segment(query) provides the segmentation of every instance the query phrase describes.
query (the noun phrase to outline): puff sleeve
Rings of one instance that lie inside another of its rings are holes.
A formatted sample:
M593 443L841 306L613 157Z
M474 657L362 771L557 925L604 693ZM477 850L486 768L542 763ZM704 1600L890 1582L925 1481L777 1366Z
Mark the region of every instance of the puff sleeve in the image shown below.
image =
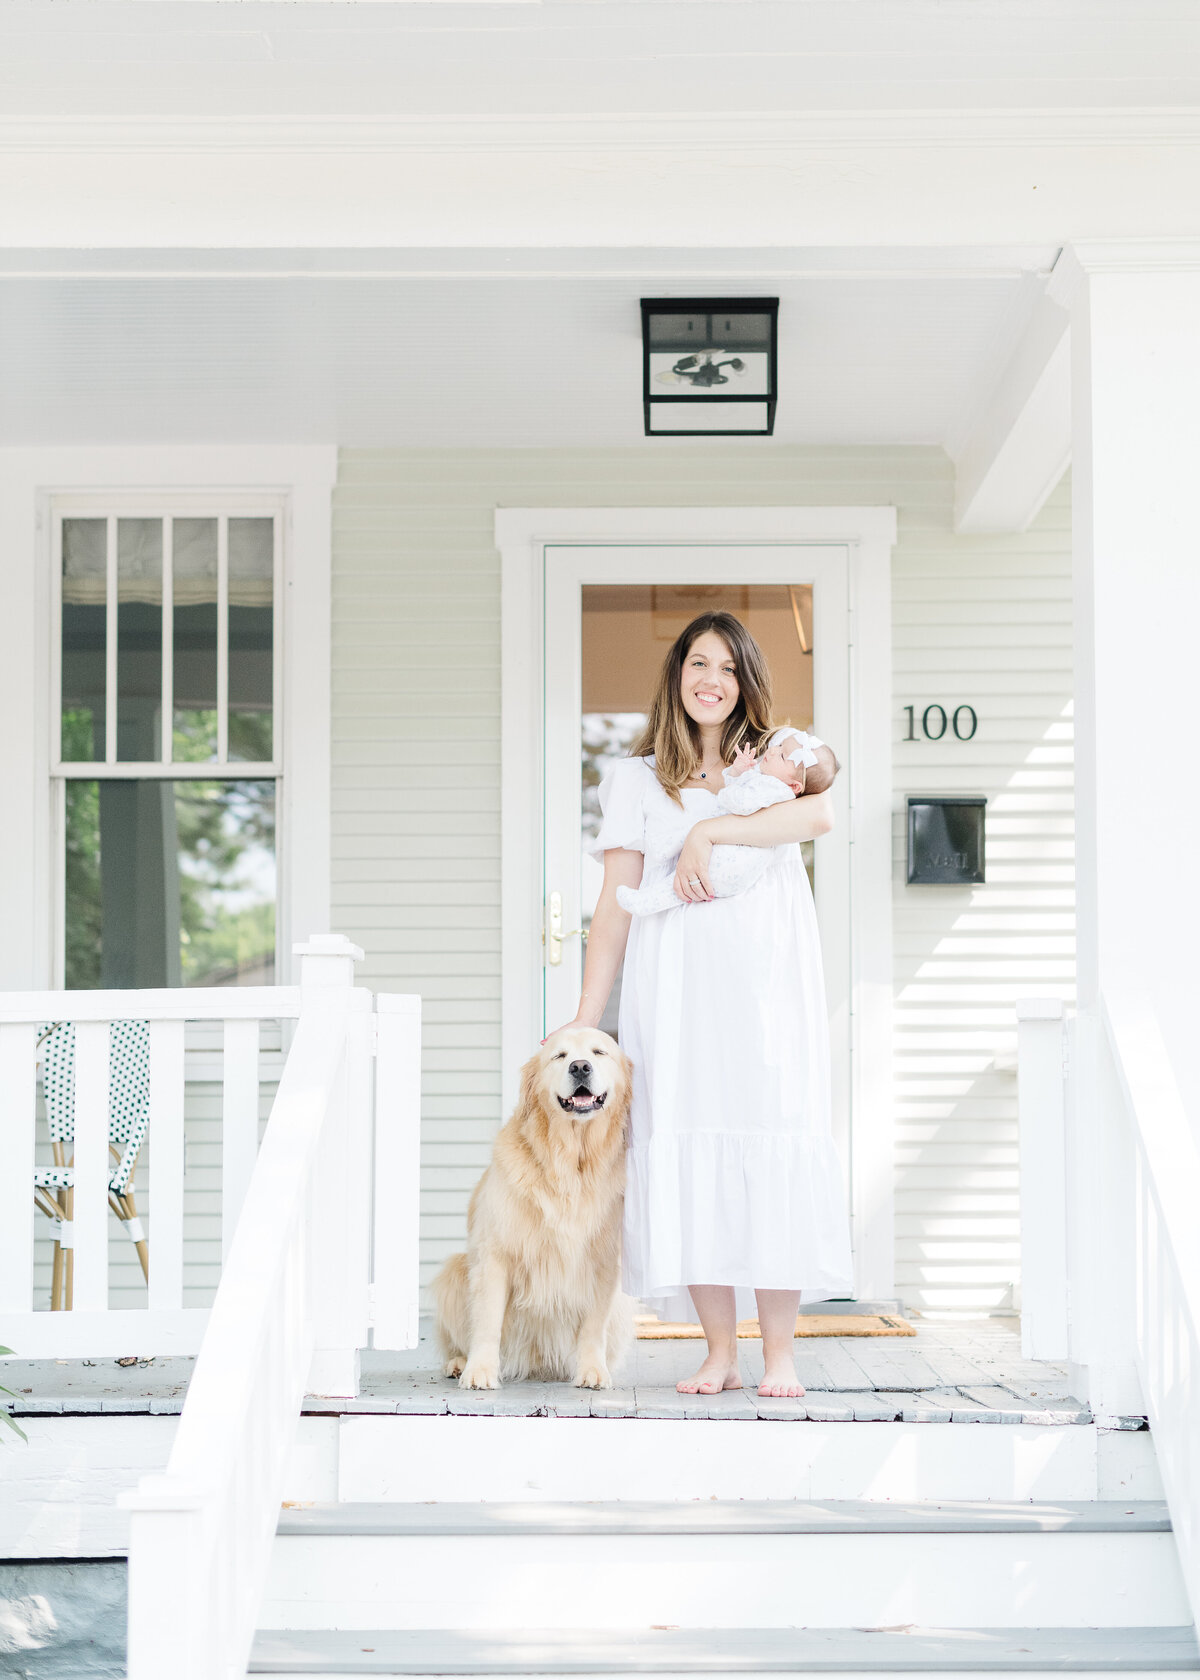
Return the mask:
M598 795L602 813L601 827L596 837L586 842L584 848L588 853L601 858L605 850L615 848L645 852L645 830L644 795L648 771L645 761L639 758L628 758L613 762L599 784Z

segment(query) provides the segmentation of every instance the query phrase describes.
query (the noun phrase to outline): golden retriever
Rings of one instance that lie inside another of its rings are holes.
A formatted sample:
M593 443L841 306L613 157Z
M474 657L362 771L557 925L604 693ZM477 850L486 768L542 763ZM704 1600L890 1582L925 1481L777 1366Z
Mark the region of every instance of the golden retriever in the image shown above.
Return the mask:
M625 1349L632 1331L631 1302L619 1293L622 1207L625 1177L625 1132L630 1096L630 1063L610 1036L597 1030L569 1028L554 1032L522 1069L517 1108L496 1137L490 1162L473 1193L468 1210L468 1252L451 1255L433 1282L437 1334L445 1359L444 1371L468 1388L494 1389L504 1380L569 1380L585 1388L612 1387L611 1369Z

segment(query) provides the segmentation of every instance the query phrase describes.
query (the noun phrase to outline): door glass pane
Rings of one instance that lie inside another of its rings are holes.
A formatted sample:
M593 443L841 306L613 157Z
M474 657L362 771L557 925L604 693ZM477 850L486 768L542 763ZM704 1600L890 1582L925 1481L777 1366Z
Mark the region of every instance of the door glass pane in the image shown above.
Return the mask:
M230 518L228 528L229 552L229 679L228 759L266 763L272 759L274 521L269 518Z
M62 523L61 753L64 761L103 761L105 754L106 653L106 520L67 518Z
M275 785L273 781L70 780L66 782L65 984L69 989L273 984L275 940Z
M217 522L216 518L180 518L173 520L173 672L174 692L173 759L184 762L201 762L216 759L218 746L217 715L217 648L218 558Z
M117 713L117 759L144 762L161 759L162 643L162 520L151 518L122 518L117 521Z
M812 585L724 585L648 584L644 585L587 585L582 588L582 838L593 839L600 829L597 787L612 758L624 757L643 726L655 682L670 645L691 620L704 611L728 611L738 617L762 647L772 676L776 722L809 729L813 724ZM584 929L589 925L603 879L603 860L581 853L581 910ZM620 985L619 977L601 1026L615 1034ZM812 846L802 848L812 878Z

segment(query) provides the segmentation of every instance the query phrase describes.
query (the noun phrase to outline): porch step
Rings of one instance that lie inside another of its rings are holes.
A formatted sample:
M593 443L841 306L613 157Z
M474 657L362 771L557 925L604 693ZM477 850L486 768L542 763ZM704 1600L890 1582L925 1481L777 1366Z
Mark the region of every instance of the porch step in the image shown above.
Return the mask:
M952 1677L989 1672L1020 1673L1028 1678L1069 1673L1082 1676L1132 1672L1151 1676L1200 1671L1200 1649L1192 1625L1135 1628L793 1628L580 1630L336 1631L260 1633L247 1672L306 1679L351 1675L433 1676L718 1675L811 1672L852 1676L891 1673Z
M463 1502L654 1500L682 1501L870 1498L874 1501L1043 1500L1113 1498L1162 1499L1151 1433L1084 1425L884 1423L739 1423L697 1419L423 1416L345 1416L339 1419L307 1419L308 1426L336 1432L336 1484L320 1483L312 1496L358 1501Z
M1187 1625L1191 1617L1166 1508L1158 1501L1047 1502L713 1501L686 1503L351 1505L290 1509L282 1514L260 1619L263 1629L389 1628L394 1631L559 1628L769 1629L921 1626L999 1629L1007 1625L1114 1629Z
M848 1499L807 1501L601 1502L561 1502L545 1505L468 1502L428 1505L369 1502L313 1504L283 1509L277 1528L279 1536L414 1536L655 1535L909 1533L1170 1533L1171 1523L1166 1501L975 1501L913 1502Z

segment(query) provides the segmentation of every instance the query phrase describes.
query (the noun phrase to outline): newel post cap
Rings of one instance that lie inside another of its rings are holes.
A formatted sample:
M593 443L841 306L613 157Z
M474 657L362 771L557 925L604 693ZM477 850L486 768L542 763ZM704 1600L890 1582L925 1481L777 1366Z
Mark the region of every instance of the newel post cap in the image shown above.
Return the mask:
M312 935L307 942L292 945L293 954L300 958L300 982L302 987L352 986L354 981L354 965L364 959L364 951L345 936L339 934L326 933Z
M1067 1008L1061 999L1051 998L1027 998L1018 1000L1016 1004L1016 1014L1019 1022L1064 1020Z

